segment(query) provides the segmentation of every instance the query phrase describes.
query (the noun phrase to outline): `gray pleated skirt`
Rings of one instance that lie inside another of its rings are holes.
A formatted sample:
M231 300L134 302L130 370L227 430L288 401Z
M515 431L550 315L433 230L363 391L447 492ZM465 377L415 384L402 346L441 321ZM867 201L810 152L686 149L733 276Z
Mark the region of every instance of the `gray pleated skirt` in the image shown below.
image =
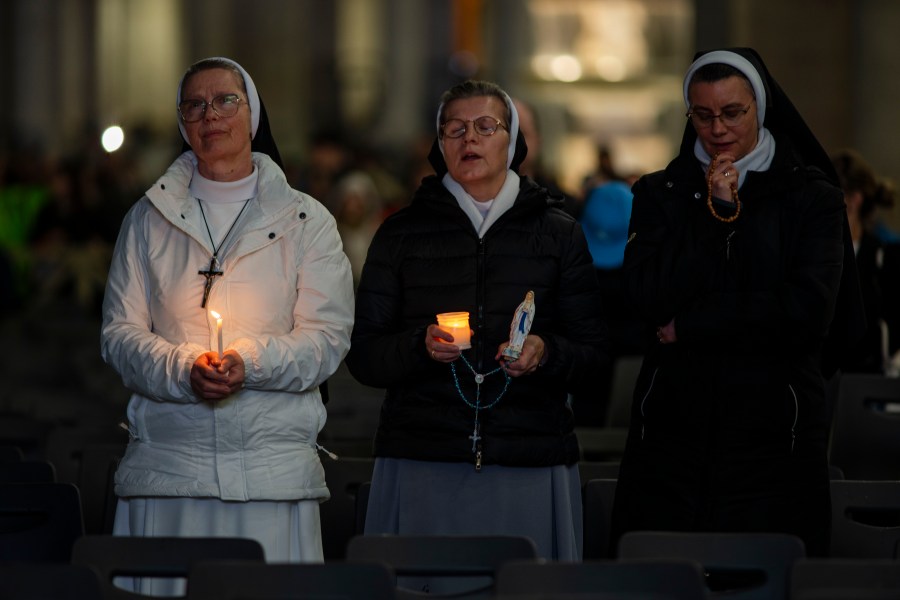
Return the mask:
M580 561L582 556L582 509L580 476L577 465L528 468L486 465L478 473L472 464L434 462L387 458L376 458L365 524L365 534L458 535L509 535L528 536L535 542L540 557L553 560Z

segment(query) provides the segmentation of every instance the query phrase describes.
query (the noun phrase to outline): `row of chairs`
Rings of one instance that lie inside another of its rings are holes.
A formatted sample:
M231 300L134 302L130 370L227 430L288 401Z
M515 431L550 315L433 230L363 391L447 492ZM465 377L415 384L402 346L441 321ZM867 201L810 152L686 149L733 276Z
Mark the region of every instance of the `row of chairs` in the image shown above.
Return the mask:
M347 560L314 565L266 564L261 545L244 538L135 538L85 535L76 542L69 564L0 564L0 597L7 600L66 599L134 600L150 596L126 590L121 578L177 579L183 582L188 600L270 600L292 598L403 599L430 597L515 599L666 598L681 600L823 600L827 598L896 598L900 592L900 561L877 559L807 559L801 540L785 534L708 534L661 532L634 532L622 537L618 559L586 561L581 563L538 560L534 544L528 538L504 536L354 536L348 544Z
M85 528L80 490L73 484L54 482L38 483L0 483L0 561L18 560L66 562L74 540L90 532ZM900 559L900 481L868 481L834 480L831 484L832 514L831 557ZM332 499L320 506L325 561L345 560L347 543L355 535L363 533L372 463L363 459L346 459L339 470L336 463L329 468L329 484L332 489ZM588 479L583 486L584 558L589 559L610 558L610 524L617 479Z
M832 526L830 550L830 556L836 558L861 558L900 559L900 481L861 481L837 479L831 481ZM583 486L584 542L584 558L589 559L610 558L610 525L617 481L613 479L593 479L585 482Z

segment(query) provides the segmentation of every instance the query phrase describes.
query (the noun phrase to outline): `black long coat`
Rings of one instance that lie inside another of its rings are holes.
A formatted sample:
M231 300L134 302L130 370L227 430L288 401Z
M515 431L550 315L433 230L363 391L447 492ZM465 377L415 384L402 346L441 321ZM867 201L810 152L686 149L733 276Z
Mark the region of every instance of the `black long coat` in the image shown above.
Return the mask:
M438 461L473 462L472 440L475 394L474 378L461 359L456 361L456 381L449 365L433 361L425 351L425 330L439 312L469 311L473 348L463 352L472 367L483 374L499 367L494 357L500 344L509 338L512 316L528 290L535 292L535 317L530 331L546 341L548 363L532 374L512 379L499 402L480 413L483 462L512 466L574 465L580 455L566 392L597 371L607 349L605 327L599 317L599 291L585 239L577 222L557 207L544 189L523 176L517 201L480 240L470 221L437 176L426 177L411 204L383 222L372 242L358 287L356 319L347 364L352 374L364 385L387 388L375 441L375 456ZM504 377L499 372L486 378L480 389L482 405L492 404L504 388Z
M782 531L802 536L811 555L825 551L831 520L826 450L828 423L820 355L834 313L844 254L844 206L841 193L818 169L803 166L791 151L789 140L777 138L776 155L768 172L750 172L740 191L743 212L730 225L714 219L706 206L707 188L699 161L683 153L664 170L642 178L634 187L634 200L624 272L628 296L645 321L649 335L674 318L678 342L666 345L650 344L635 392L630 432L621 469L615 506L614 537L628 530Z

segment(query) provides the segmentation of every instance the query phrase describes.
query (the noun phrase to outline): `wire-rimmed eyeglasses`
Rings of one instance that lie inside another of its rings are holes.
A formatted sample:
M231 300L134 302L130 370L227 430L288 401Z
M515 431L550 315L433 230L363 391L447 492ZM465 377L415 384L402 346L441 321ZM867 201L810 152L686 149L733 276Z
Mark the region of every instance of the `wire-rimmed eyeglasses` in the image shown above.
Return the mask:
M466 134L468 127L468 123L472 123L476 133L483 136L491 136L500 128L509 129L499 120L489 116L482 116L473 120L449 119L441 124L440 132L442 137L453 138L459 138Z
M190 99L182 101L177 107L183 121L188 123L200 121L204 117L207 107L212 107L213 111L220 117L225 118L231 117L236 114L243 99L236 94L223 94L213 98L209 103L202 99Z
M739 125L746 114L752 106L753 100L744 108L736 107L730 107L717 114L704 110L691 110L686 113L686 117L690 119L696 128L703 129L711 127L716 119L720 119L723 124L727 127L733 127Z

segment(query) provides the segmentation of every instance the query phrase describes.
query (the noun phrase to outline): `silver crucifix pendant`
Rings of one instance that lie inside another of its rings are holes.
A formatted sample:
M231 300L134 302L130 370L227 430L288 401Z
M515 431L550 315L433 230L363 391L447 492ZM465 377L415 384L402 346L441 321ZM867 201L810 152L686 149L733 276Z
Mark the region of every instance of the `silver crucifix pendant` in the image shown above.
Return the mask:
M478 442L481 440L481 436L479 434L479 424L480 423L476 422L473 430L473 434L469 436L469 439L472 440L472 452L475 453L477 449Z

